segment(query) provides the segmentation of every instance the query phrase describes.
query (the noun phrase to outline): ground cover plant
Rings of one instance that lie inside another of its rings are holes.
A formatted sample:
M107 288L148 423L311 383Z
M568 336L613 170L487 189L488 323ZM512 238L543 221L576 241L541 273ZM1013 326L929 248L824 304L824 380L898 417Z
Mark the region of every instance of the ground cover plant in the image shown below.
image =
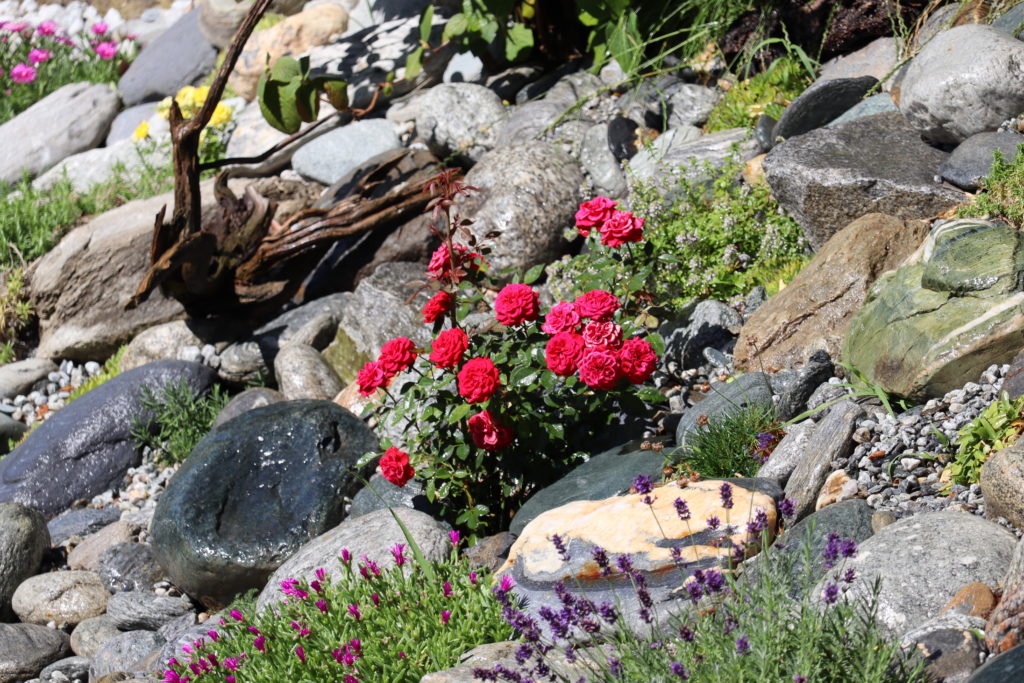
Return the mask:
M992 453L1015 443L1024 429L1024 397L1010 399L1007 393L1003 392L1001 396L983 410L980 415L959 430L956 449L948 466L951 481L955 484L970 485L979 481L982 466Z
M1024 145L1018 145L1016 156L1008 161L999 150L995 150L992 166L988 176L980 181L981 189L976 196L957 209L957 217L977 217L1002 219L1019 228L1024 227Z
M501 606L491 596L492 577L484 570L473 571L465 561L458 558L459 536L453 531L451 556L444 562L428 562L417 552L400 543L390 549L393 559L383 568L365 556L355 559L347 549L340 549L341 576L333 576L319 568L313 581L290 578L280 583L282 601L259 614L232 610L211 629L209 637L188 647L180 659L169 660L163 680L168 683L206 680L233 683L278 683L282 681L365 683L417 683L425 674L455 666L462 653L480 644L507 640L513 631L501 618Z
M143 387L142 406L153 416L154 430L148 421L140 421L133 425L132 436L138 447L152 449L154 462L167 465L181 463L189 456L196 445L210 430L215 418L231 397L216 384L208 394L198 395L183 381L169 383L162 391L154 392L148 386Z
M876 622L878 582L868 599L847 598L846 591L857 575L852 568L841 572L837 563L857 555L856 542L830 534L823 552L824 576L818 568L822 563L810 561L810 541L808 536L801 547L782 552L770 547L756 560L757 571L745 576L743 563L736 572L707 569L691 572L680 562L686 609L676 609L659 630L658 611L668 608L652 602L644 574L635 568L629 555L612 556L601 548L593 549L594 561L609 582L628 577L637 595L642 621L653 625L648 633L625 628L621 605L595 605L582 592L574 593L572 584L559 586L556 592L564 608L534 615L507 602L513 585L507 581L494 590L506 615L524 641L517 655L518 666L476 669L475 676L484 681L554 680L561 681L719 681L759 683L763 681L861 681L896 683L925 680L922 661L909 659ZM761 533L761 545L767 548L774 530L765 527L765 518L753 511L746 525L755 534ZM572 668L549 665L552 650L558 650ZM684 501L676 500L677 515L689 524L691 515ZM795 504L787 498L778 506L783 515L791 515ZM725 484L721 493L723 505L731 498ZM656 496L658 490L644 489Z
M787 105L807 88L815 75L808 72L807 64L795 57L783 57L772 62L765 71L733 84L710 114L705 126L706 132L715 132L737 127L753 128L762 114L778 119Z
M756 403L698 421L696 428L687 435L685 444L667 458L666 467L683 468L696 472L705 478L717 478L739 476L753 476L766 460L784 433L778 428L773 405Z
M91 26L89 37L68 37L53 22L45 21L36 26L20 21L0 22L0 90L5 94L0 99L0 123L7 121L50 93L67 84L79 82L107 83L115 84L123 70L134 56L136 49L133 40L117 41L110 33L106 24L99 22Z
M587 445L593 431L612 418L619 408L638 414L645 410L644 401L661 401L661 393L645 384L655 369L662 340L646 330L633 314L631 281L614 278L570 301L561 301L543 314L538 291L529 285L540 275L542 266L534 267L521 281L503 286L490 305L482 288L487 250L474 242L463 219L452 213L456 195L471 192L448 170L435 181L433 211L443 238L427 269L437 291L423 310L425 323L434 325L436 336L428 353L403 336L390 341L357 375L361 395L370 396L379 390L387 398L381 406L383 420L402 430L402 450L390 439L381 440L386 451L379 464L386 479L402 487L415 475L425 482L426 495L457 525L476 533L504 528L519 505L536 490L552 482L579 459L578 449ZM628 263L631 246L643 240L643 218L615 208L615 203L600 196L582 205L576 219L583 236L593 236L594 248L612 251L611 260ZM475 329L466 329L467 316L478 308L490 318ZM378 454L364 456L365 463Z

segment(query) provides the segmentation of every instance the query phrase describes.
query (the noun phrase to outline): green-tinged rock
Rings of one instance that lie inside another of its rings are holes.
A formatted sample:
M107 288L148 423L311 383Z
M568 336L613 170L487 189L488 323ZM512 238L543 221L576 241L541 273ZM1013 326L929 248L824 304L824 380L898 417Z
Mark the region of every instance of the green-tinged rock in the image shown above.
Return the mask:
M909 264L881 277L871 289L862 308L853 319L843 345L843 359L889 393L917 400L940 396L976 378L988 365L1007 363L1024 344L1024 253L1019 232L1004 224L968 218L937 225Z

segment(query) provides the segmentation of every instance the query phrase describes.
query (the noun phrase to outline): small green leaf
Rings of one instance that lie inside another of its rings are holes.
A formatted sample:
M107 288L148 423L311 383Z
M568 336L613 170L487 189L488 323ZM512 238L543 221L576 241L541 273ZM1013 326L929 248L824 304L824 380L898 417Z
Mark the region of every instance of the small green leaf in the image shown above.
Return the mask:
M406 62L404 78L407 80L415 79L422 71L422 57L424 52L424 48L420 47L408 55Z
M537 281L544 271L545 264L537 264L529 269L525 274L523 278L523 283L529 285Z
M419 27L419 32L421 43L427 43L429 42L432 30L434 14L434 8L432 4L428 4L423 13Z
M469 412L472 407L470 403L463 403L456 406L450 413L447 420L449 424L453 424L463 419Z
M506 38L505 47L505 58L510 62L515 62L527 57L530 53L534 45L534 39L532 30L520 23L514 23L509 30Z
M467 16L462 13L458 13L449 18L442 33L442 42L447 42L453 38L460 37L467 32L469 24Z

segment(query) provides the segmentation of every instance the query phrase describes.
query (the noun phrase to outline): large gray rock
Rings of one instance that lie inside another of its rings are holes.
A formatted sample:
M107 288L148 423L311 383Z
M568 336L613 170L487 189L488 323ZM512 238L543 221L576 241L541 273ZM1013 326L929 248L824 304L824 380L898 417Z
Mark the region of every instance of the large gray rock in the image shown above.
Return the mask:
M74 83L63 86L37 102L20 114L0 126L0 137L4 142L4 153L0 161L0 183L17 183L24 173L35 176L55 165L63 159L101 144L119 107L118 95L106 84Z
M977 133L969 137L960 144L940 166L938 170L944 179L969 192L976 192L979 188L982 180L989 175L994 161L994 152L998 149L1004 162L1011 162L1016 158L1018 146L1024 143L1024 135L1011 131Z
M758 471L756 476L760 478L771 478L779 482L780 486L784 486L789 478L808 452L807 450L810 439L817 425L811 420L805 420L788 427L785 435L778 443L767 460Z
M91 658L103 643L119 635L121 631L114 625L114 620L105 614L83 620L72 631L70 641L72 651L77 655Z
M222 606L244 590L263 587L270 574L307 541L338 524L344 516L344 501L359 488L360 476L369 476L369 466L357 470L355 463L365 453L377 448L377 439L362 421L334 403L302 400L281 402L249 411L211 431L203 438L175 475L160 498L151 526L152 542L158 561L176 585L208 606Z
M261 611L280 600L280 582L288 578L299 578L307 581L314 580L317 568L324 568L333 577L340 577L344 571L339 558L342 549L347 549L357 563L363 555L382 566L390 566L393 562L390 550L397 543L407 544L406 537L389 509L383 509L352 519L348 519L299 548L270 578L257 600L257 609ZM428 561L441 561L451 550L448 534L450 527L421 512L405 508L393 508Z
M627 176L632 184L637 182L652 183L667 189L677 173L690 182L704 181L710 177L707 166L713 171L720 169L731 160L737 160L741 163L748 161L760 152L760 147L745 128L730 129L701 136L698 128L683 128L670 129L654 140L651 145L640 150L630 161L627 168Z
M679 85L673 89L668 99L669 118L668 125L670 129L683 128L690 126L700 126L704 124L715 107L724 95L724 92L716 88L684 83Z
M667 327L660 331L665 340L665 352L662 361L667 371L678 376L687 369L696 367L706 362L702 352L707 346L722 351L730 351L732 343L738 335L744 319L732 307L715 300L705 300L697 303L683 325L676 325L670 332Z
M785 110L774 127L772 139L784 139L803 134L827 124L861 101L868 91L878 83L878 79L872 76L863 76L855 78L839 78L820 80L801 93Z
M64 570L31 577L19 585L12 598L12 606L21 621L28 623L43 624L53 621L60 625L76 625L86 619L103 614L110 595L103 587L97 575L88 571Z
M334 370L326 363L320 353L310 345L294 343L285 344L275 359L275 373L279 389L287 400L303 399L332 400L344 387Z
M63 683L77 679L83 682L88 680L89 666L90 662L88 658L80 656L74 656L61 659L45 667L39 674L39 679L44 682L49 681Z
M0 366L0 398L7 398L11 399L20 394L27 394L35 383L46 378L52 372L56 372L59 368L53 361L43 358L30 358Z
M833 572L839 577L852 567L857 575L846 596L849 600L868 599L875 579L881 580L877 604L876 620L893 635L898 636L923 624L936 615L965 584L973 582L995 585L1002 577L1013 553L1016 539L1012 533L994 523L972 514L957 510L925 513L902 519L886 527L860 544L855 558L840 561ZM815 589L819 595L827 578Z
M165 597L158 596L148 590L120 592L112 596L107 604L107 615L112 619L115 626L122 631L139 630L155 631L176 618L193 612L191 604L187 598Z
M232 398L217 415L211 427L215 428L236 417L253 409L265 406L285 400L284 396L278 391L261 387L255 387L241 392Z
M114 545L106 549L99 558L97 572L105 588L115 594L124 591L150 591L154 584L164 578L164 573L156 561L151 545L147 543L128 542Z
M1001 30L986 25L966 24L941 32L925 45L909 65L900 86L900 109L913 127L930 140L946 143L959 142L977 133L996 129L1002 121L1017 115L1024 109L1024 71L1019 67L1024 61L1024 44Z
M67 634L62 631L31 624L14 624L0 623L0 683L17 683L34 678L49 664L67 655L69 650Z
M138 125L143 121L147 121L157 113L157 106L153 103L146 103L125 108L113 119L104 144L108 147L121 140L130 140Z
M796 505L796 519L801 519L813 511L820 490L832 469L831 462L850 455L855 445L851 438L856 426L856 421L864 416L864 408L849 399L833 406L809 439L803 457L797 464L787 482L785 489L786 496L794 500Z
M761 372L749 372L728 383L721 382L713 384L704 399L684 412L676 429L676 443L681 446L685 444L687 435L697 428L702 416L706 419L713 419L754 405L771 405L773 395L777 390L774 377Z
M32 576L39 570L43 556L50 546L50 536L42 516L34 510L18 504L4 503L0 505L0 619L7 620L10 616L10 602L16 588L26 579Z
M140 630L123 633L108 641L101 646L92 657L89 669L90 680L97 680L104 676L118 672L130 673L141 672L145 670L142 661L150 652L164 643L164 639L155 632Z
M18 502L36 509L46 516L59 514L80 498L91 498L119 483L129 467L139 464L141 454L130 434L134 421L150 422L154 415L140 404L145 386L157 392L172 382L185 381L194 392L206 392L215 377L210 369L198 364L179 361L160 361L124 373L91 390L55 414L36 429L13 451L0 461L0 501Z
M411 99L403 105L397 105L388 110L387 118L397 123L413 122L415 135L425 141L433 153L443 159L455 154L475 163L495 145L496 129L505 115L505 109L499 97L491 90L483 86L470 83L448 83L438 85Z
M596 194L613 198L620 198L625 196L628 190L626 179L619 162L609 148L608 139L608 123L598 123L588 129L583 139L580 152L580 161L583 168L589 176Z
M64 159L34 180L32 184L33 188L43 191L48 190L66 178L75 192L86 193L96 185L107 182L122 168L124 174L136 174L147 168L160 168L169 167L171 158L170 149L162 144L150 149L141 147L129 139L117 142L110 146L83 151Z
M513 517L509 531L515 535L520 535L524 527L535 518L547 511L576 500L600 500L629 492L634 477L643 474L658 480L665 463L664 454L650 450L639 450L637 442L617 447L594 456L568 473L556 482L532 495Z
M982 467L979 481L985 504L985 515L991 519L1002 517L1018 528L1024 527L1024 451L1024 442L1019 442L989 455Z
M56 547L61 545L74 536L87 536L119 520L122 512L115 508L83 508L68 510L47 522L52 545Z
M401 147L393 122L383 119L366 119L349 124L321 136L297 149L292 157L292 165L295 171L306 177L328 185L332 184L374 156Z
M375 473L368 481L368 485L362 488L353 498L347 519L353 519L382 509L391 508L405 507L429 514L438 513L438 506L430 502L426 495L423 483L415 479L408 481L405 485L400 487L388 481L379 473Z
M166 96L175 94L183 86L196 85L212 71L216 63L217 49L204 37L199 27L200 11L190 11L142 51L131 64L118 83L118 89L125 104L129 106L145 102L159 100Z
M776 145L763 161L765 177L778 201L800 224L812 248L817 250L836 232L853 220L869 213L880 212L903 218L923 218L933 216L964 200L963 193L934 182L936 171L947 155L921 141L919 133L910 127L899 113L891 112L862 118L831 128L820 128Z
M888 90L892 82L891 74L898 64L898 49L897 40L893 37L887 36L876 39L864 47L854 52L836 57L822 64L817 82L832 79L856 78L866 76L871 76L882 82L882 89Z
M1019 679L1024 673L1024 644L1018 646L1002 654L988 660L983 666L976 670L966 683L1004 683Z
M525 271L537 263L549 263L567 247L564 230L573 225L575 211L582 198L583 177L579 164L553 144L537 141L523 141L495 148L487 153L466 176L465 182L481 190L461 200L459 207L460 214L475 221L471 228L478 241L493 231L501 232L498 237L484 242L492 249L487 258L494 273L509 268Z
M835 127L856 119L886 112L898 111L898 108L889 93L885 92L873 95L862 100L847 110L842 114L827 124L827 127Z
M809 561L809 568L812 576L820 576L825 570L823 552L827 544L829 535L834 533L843 539L851 539L858 543L862 543L873 535L871 520L874 510L860 499L842 501L826 507L811 514L787 529L779 538L773 552L781 552L793 554L794 560L792 577L799 577L805 569L805 561ZM805 543L810 549L809 555L805 555Z

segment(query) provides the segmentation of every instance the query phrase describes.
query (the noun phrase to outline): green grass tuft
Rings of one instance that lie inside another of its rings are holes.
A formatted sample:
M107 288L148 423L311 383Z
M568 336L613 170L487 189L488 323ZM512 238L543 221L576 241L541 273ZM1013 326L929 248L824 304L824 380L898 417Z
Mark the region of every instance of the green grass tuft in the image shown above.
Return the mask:
M1001 218L1018 228L1024 227L1024 144L1018 146L1015 158L1007 161L999 150L994 151L993 164L990 173L981 183L981 190L972 200L958 209L957 217Z
M710 417L705 425L699 426L687 435L685 445L669 456L669 464L677 464L693 470L706 478L718 478L738 476L753 476L762 464L756 456L755 449L758 434L772 431L776 426L775 408L770 404L754 404L730 411L723 415ZM690 410L700 411L699 403Z
M228 401L230 397L217 384L209 394L197 396L184 380L166 385L162 392L154 392L146 386L143 391L142 406L154 414L155 431L142 421L137 421L132 428L132 436L139 448L148 447L152 449L155 462L166 465L181 463L189 456L201 438L208 433L216 416Z
M786 57L774 61L766 71L732 86L710 115L705 127L708 133L739 127L753 128L762 114L778 119L787 105L807 88L811 82L804 64L796 58Z

